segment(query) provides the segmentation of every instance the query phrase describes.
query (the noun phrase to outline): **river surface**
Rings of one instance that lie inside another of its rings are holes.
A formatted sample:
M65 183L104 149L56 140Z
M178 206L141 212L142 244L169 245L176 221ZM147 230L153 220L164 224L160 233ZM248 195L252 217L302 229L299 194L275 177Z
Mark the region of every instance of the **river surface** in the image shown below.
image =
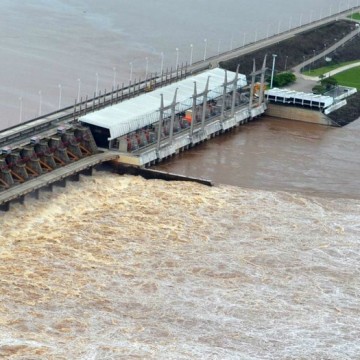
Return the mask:
M179 64L190 62L192 44L192 58L194 62L223 51L228 50L329 15L359 4L357 0L306 0L289 2L285 0L268 1L262 0L250 3L246 0L227 0L222 2L213 0L104 0L2 0L0 15L0 67L1 71L0 96L0 129L4 128L49 112L57 110L59 106L72 105L77 97L93 96L95 90L109 90L114 84L128 84L130 78L144 78L148 66L148 72L159 72L163 60L163 68L175 67L177 59Z
M332 197L341 197L360 198L360 159L358 155L360 151L360 119L342 128L335 128L318 125L272 118L268 117L262 117L260 119L239 127L234 131L215 138L178 155L156 166L157 169L189 176L210 179L219 184L225 184L272 190L285 190Z
M360 199L359 120L343 128L333 128L264 117L196 147L159 165L160 169L214 180L214 187L182 182L166 182L100 172L50 192L43 192L39 200L29 198L24 205L13 205L10 212L0 214L0 358L15 360L79 359L83 360L134 359L221 359L270 360L274 359L341 360L359 359L360 297L360 247L359 243ZM60 84L63 104L72 102L80 88L81 96L94 92L97 71L100 88L110 87L113 81L126 81L129 75L129 62L133 62L134 77L144 74L145 58L149 57L149 70L157 71L162 50L167 65L174 64L177 46L181 62L188 59L191 42L197 59L202 58L204 38L208 39L208 53L216 53L219 39L221 48L229 47L232 34L235 42L242 42L243 32L266 31L266 26L273 30L307 18L355 5L357 1L259 1L252 4L242 0L220 2L200 0L104 1L38 1L3 0L0 14L2 82L0 88L1 126L6 127L19 121L21 98L23 120L37 114L41 89L42 112L58 108Z

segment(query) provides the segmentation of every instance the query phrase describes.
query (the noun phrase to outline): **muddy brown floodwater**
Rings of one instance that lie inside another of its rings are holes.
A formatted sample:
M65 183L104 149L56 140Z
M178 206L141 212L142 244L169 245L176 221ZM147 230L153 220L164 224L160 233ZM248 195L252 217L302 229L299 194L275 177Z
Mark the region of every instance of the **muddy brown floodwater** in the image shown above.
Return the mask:
M360 318L360 246L359 241L360 219L358 142L359 122L341 129L263 118L195 148L159 167L174 172L214 179L217 184L213 188L191 183L150 180L101 172L48 194L44 192L40 200L30 199L24 205L17 205L0 217L0 357L13 360L64 359L102 360L107 359L305 359L358 359L360 352L359 338Z
M0 218L0 358L13 360L64 359L102 360L111 359L294 359L320 360L357 359L360 353L359 332L360 325L359 278L360 251L359 238L360 200L319 198L292 193L247 189L226 185L208 187L192 183L159 181L97 172L93 177L59 188L52 194L44 193L42 199L14 207Z
M267 117L263 117L258 120L240 127L232 132L213 139L156 166L155 168L185 175L210 179L217 183L249 187L259 189L294 191L322 196L360 198L360 119L342 128L334 128L299 122L295 122Z

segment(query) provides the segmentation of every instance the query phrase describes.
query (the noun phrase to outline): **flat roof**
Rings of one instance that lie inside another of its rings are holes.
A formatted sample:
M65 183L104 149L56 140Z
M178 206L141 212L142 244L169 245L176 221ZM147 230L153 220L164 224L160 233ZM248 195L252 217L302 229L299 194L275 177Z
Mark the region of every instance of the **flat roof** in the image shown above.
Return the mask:
M286 99L295 98L301 100L306 100L312 102L316 101L314 102L324 103L324 106L327 107L333 104L333 98L330 96L321 95L317 94L310 93L300 92L294 90L286 89L272 88L274 89L269 89L265 91L265 94L270 96L281 97Z
M178 89L176 101L180 104L177 107L177 111L182 111L192 106L192 98L194 91L194 82L196 82L198 94L205 90L207 80L209 76L209 86L208 101L222 95L225 76L225 69L215 68L197 75L189 77L180 81L124 101L120 103L110 106L92 113L87 114L79 118L80 122L105 128L109 130L110 134L108 141L148 125L151 125L159 120L159 113L161 97L162 93L165 107L172 103L176 89ZM242 87L247 85L246 76L242 74L238 74L238 88ZM235 79L236 72L227 71L227 80L231 81ZM202 103L202 99L198 99L198 103ZM233 90L231 85L229 91Z

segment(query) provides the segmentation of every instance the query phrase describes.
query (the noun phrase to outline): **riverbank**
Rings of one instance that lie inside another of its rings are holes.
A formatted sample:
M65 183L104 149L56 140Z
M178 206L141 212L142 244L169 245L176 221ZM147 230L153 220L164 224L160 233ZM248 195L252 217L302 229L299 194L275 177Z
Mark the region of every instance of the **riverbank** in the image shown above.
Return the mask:
M253 65L253 58L259 68L265 55L268 54L267 66L271 69L271 54L276 54L276 71L280 72L293 69L300 64L308 60L332 46L348 34L356 29L356 23L349 20L341 20L324 25L317 28L297 35L291 38L260 50L226 61L220 63L220 66L226 69L234 71L238 63L240 66L240 71L247 74L251 73ZM360 36L355 36L347 42L339 47L334 51L318 60L311 64L312 68L322 67L329 64L329 59L335 63L354 61L360 59ZM358 93L347 99L348 105L330 114L329 117L339 125L343 126L359 118L360 116L360 94ZM312 86L311 82L305 91L310 91ZM314 81L313 86L317 82ZM295 89L297 84L294 84Z

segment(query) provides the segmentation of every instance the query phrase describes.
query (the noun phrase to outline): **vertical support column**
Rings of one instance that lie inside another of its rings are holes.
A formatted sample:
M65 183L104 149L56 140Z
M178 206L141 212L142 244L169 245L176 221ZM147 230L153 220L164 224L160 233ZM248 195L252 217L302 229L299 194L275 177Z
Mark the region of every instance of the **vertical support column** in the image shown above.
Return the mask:
M208 93L209 81L210 76L208 76L206 86L203 95L203 107L202 111L201 128L202 133L204 130L205 125L205 121L207 106L207 97Z
M261 71L261 77L259 93L259 105L261 105L263 103L264 97L265 84L265 80L266 64L267 54L265 54L265 55L262 68Z
M233 92L232 96L231 113L231 117L234 117L235 109L235 105L237 89L238 79L239 65L238 63L236 70L235 78L233 82Z
M227 81L227 72L225 69L225 80L223 86L223 90L222 103L221 112L220 121L223 122L225 117L225 105L226 99Z
M190 126L190 136L192 139L193 134L194 122L195 122L196 114L196 107L197 91L196 82L194 82L194 90L193 99L192 112L192 116Z
M169 136L170 140L170 144L172 144L173 136L174 125L175 113L176 102L177 92L178 88L177 87L174 96L173 102L171 106L171 117L170 130L170 134Z
M75 98L74 108L73 117L75 121L76 111L77 101Z
M254 90L256 70L255 63L255 58L253 61L253 70L251 74L252 79L251 82L250 92L249 107L250 111L252 108L253 102Z
M158 128L157 145L156 149L157 149L158 152L160 148L161 137L162 129L163 117L164 111L164 107L163 94L161 94L161 99L160 112Z

